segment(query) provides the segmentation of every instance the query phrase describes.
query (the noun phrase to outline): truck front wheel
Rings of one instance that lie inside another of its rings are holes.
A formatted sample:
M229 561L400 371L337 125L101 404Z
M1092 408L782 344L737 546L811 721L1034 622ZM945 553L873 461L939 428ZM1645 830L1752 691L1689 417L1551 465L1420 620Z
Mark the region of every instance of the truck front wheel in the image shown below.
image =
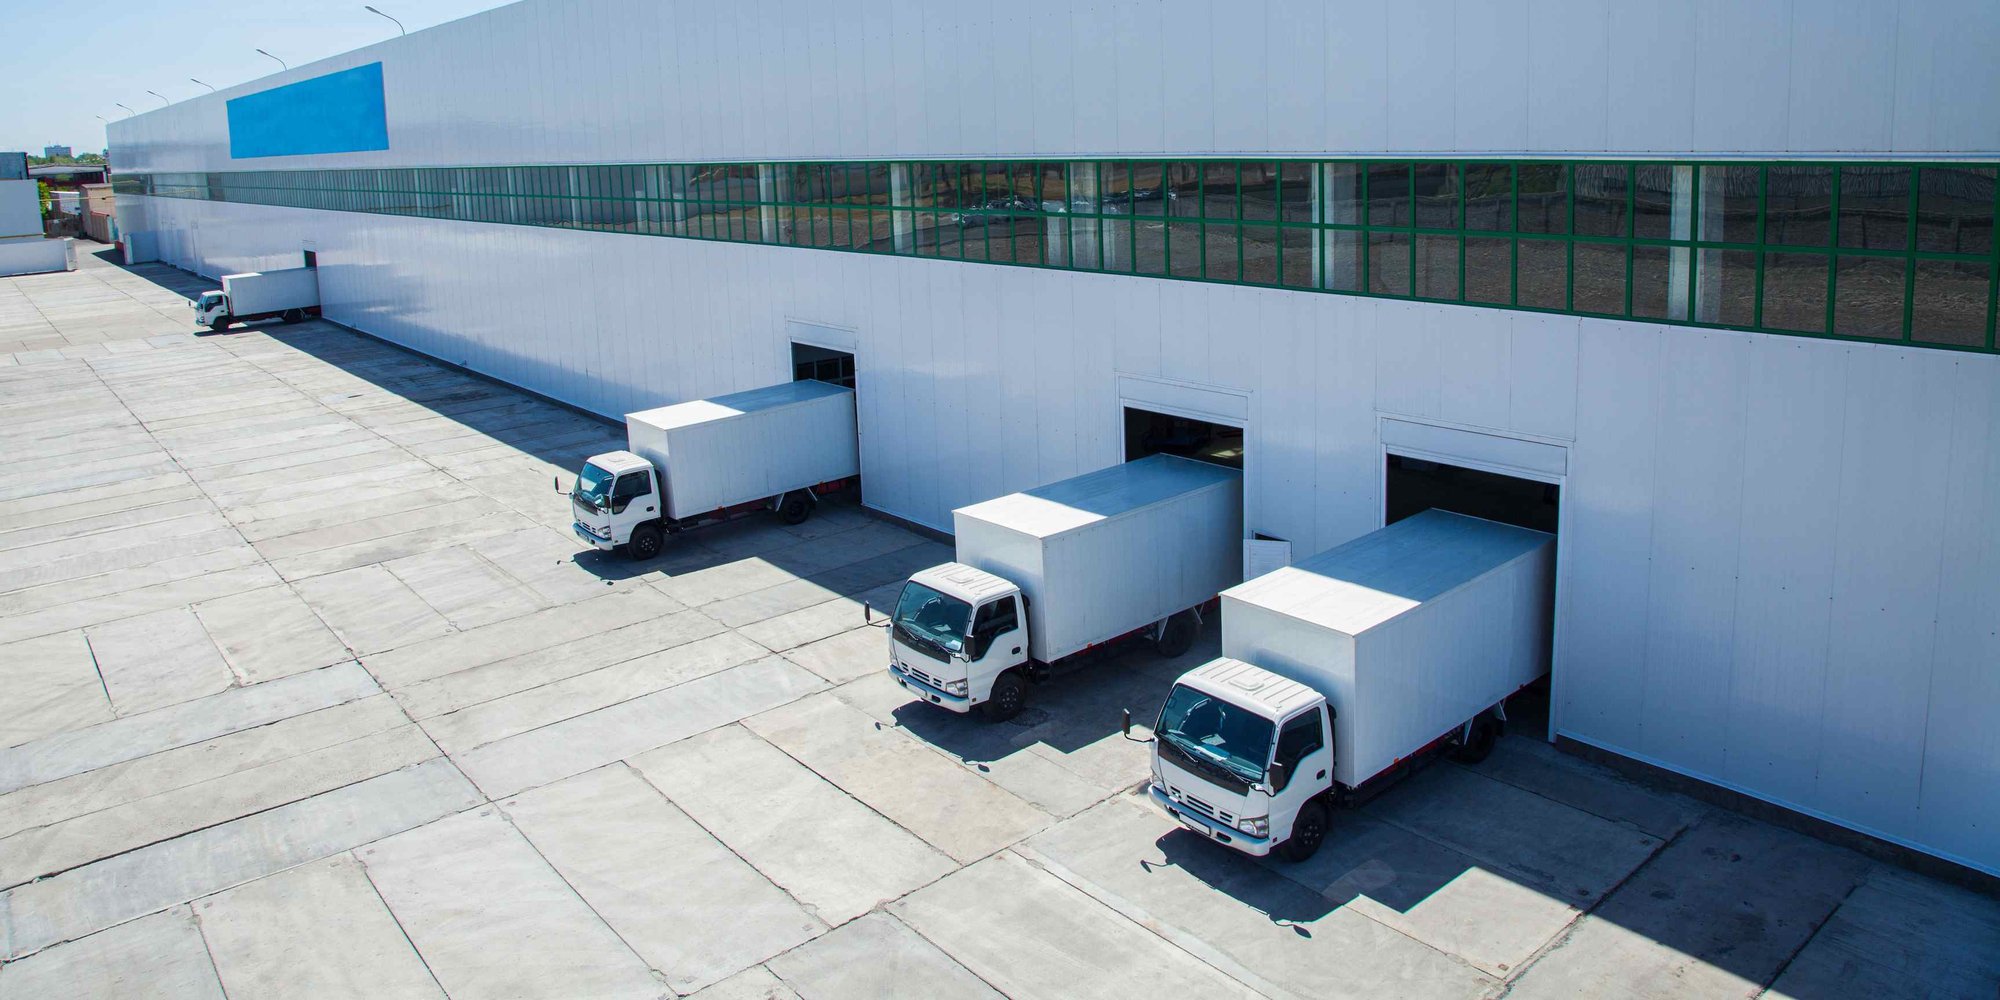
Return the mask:
M662 549L662 537L659 528L652 524L645 524L634 528L626 548L626 555L634 561L645 561L657 556Z
M207 326L212 332L219 333L224 331L230 326L231 322L227 316L221 316L211 321Z
M1168 617L1160 630L1155 642L1156 653L1166 658L1177 658L1189 652L1199 633L1199 621L1194 611L1189 608Z
M1024 709L1027 695L1027 683L1018 670L1009 670L996 677L988 699L980 707L983 717L990 722L1002 722L1016 717Z
M1286 861L1296 863L1308 860L1317 852L1323 842L1329 827L1329 813L1322 799L1314 798L1302 805L1294 822L1291 837L1277 848Z

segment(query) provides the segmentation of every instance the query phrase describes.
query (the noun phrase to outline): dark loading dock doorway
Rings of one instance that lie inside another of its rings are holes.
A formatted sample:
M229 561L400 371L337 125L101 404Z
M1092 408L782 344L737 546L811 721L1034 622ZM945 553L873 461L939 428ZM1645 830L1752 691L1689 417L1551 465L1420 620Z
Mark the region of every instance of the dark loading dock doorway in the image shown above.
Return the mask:
M1244 467L1244 431L1242 427L1128 407L1124 409L1125 460L1130 461L1161 453L1196 459L1240 470Z
M794 381L813 380L823 381L851 389L855 388L855 363L853 354L802 343L792 342L792 358L794 373Z
M1384 524L1391 524L1427 509L1435 508L1556 534L1560 509L1560 489L1557 485L1390 453L1387 458Z

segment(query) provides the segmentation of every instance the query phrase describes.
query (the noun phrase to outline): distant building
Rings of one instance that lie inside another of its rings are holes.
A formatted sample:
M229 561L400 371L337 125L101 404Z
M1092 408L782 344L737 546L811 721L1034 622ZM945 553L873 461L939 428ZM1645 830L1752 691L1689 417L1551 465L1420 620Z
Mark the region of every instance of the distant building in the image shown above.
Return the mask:
M60 157L68 158L73 156L72 147L65 145L49 145L44 147L43 154L44 158L52 159Z
M31 178L45 182L51 190L78 191L84 184L107 183L108 168L102 164L37 164L27 168L27 175ZM0 176L4 176L4 171L0 171Z

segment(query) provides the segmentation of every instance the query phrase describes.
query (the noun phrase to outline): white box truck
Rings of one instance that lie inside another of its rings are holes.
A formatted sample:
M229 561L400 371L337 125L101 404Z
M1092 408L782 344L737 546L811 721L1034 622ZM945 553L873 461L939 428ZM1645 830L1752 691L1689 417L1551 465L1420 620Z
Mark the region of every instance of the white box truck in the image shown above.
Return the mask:
M890 631L890 676L926 702L962 713L978 708L991 720L1011 718L1025 706L1029 683L1047 679L1056 667L1074 662L1077 654L1132 635L1149 637L1168 658L1184 654L1194 642L1202 622L1200 607L1241 578L1242 492L1240 471L1169 455L1157 455L954 510L956 560L913 574L883 626Z
M277 317L288 323L296 323L321 314L317 268L300 267L287 269L224 275L221 289L204 292L191 302L197 324L218 332L233 324Z
M1178 678L1152 731L1151 799L1190 829L1245 853L1303 860L1315 853L1329 826L1331 808L1353 803L1405 769L1398 766L1443 745L1467 762L1483 759L1499 736L1506 698L1547 673L1551 643L1554 545L1550 534L1433 509L1222 592L1222 656Z
M819 381L798 381L627 414L628 449L589 457L570 493L576 536L597 549L622 551L641 561L658 554L666 534L763 510L775 510L786 524L797 524L809 518L822 494L847 487L859 474L854 391Z

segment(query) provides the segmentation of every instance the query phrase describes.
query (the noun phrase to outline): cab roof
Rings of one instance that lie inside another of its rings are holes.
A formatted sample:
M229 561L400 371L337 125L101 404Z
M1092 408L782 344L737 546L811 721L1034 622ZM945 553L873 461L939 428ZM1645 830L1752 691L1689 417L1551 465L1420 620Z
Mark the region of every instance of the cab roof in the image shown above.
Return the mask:
M1178 682L1276 720L1282 720L1320 697L1313 689L1247 662L1227 657L1220 657L1183 675Z
M948 562L921 571L911 576L911 581L949 595L961 598L975 605L1018 589L1014 584L998 576L962 563Z
M615 475L650 468L650 462L631 452L620 450L593 455L587 462Z

